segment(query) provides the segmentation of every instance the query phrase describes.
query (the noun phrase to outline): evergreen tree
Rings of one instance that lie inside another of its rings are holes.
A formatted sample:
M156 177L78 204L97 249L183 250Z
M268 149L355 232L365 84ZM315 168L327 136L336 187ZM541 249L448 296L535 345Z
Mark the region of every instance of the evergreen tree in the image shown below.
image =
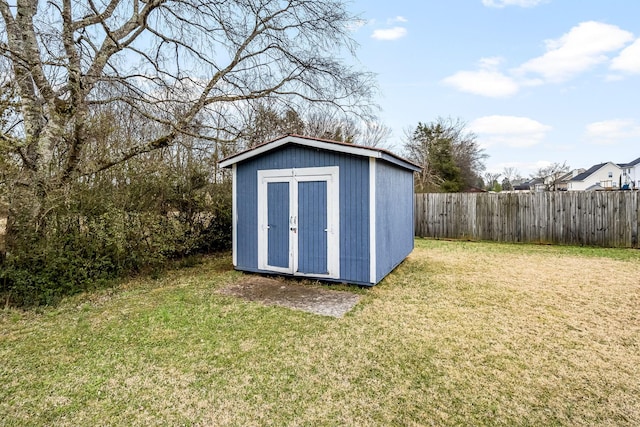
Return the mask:
M501 188L502 186L502 190L507 191L513 190L513 187L508 177L505 176L502 181Z
M416 188L418 192L459 192L465 188L477 185L481 172L484 168L483 160L486 156L475 141L476 137L471 133L464 131L464 123L458 120L444 119L440 118L436 121L428 124L419 123L413 133L408 136L405 148L407 157L422 167L421 172L416 175Z
M463 190L463 182L460 169L455 162L452 153L452 143L450 139L442 136L441 128L437 125L435 130L438 137L433 140L429 152L429 161L432 172L441 192L458 192Z

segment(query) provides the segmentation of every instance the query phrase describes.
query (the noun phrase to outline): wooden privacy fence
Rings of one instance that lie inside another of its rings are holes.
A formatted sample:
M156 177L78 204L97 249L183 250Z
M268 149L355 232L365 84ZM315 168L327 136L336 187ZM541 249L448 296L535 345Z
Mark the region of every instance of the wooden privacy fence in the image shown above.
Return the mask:
M638 248L638 233L640 226L640 197L637 191L616 191L612 192L547 192L525 193L430 193L415 195L415 235L422 237L465 239L509 242L528 242Z

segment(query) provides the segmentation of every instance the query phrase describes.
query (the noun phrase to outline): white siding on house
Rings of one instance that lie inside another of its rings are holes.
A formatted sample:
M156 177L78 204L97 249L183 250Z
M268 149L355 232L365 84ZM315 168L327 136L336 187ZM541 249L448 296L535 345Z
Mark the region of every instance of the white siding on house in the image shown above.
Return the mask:
M640 162L634 166L628 166L625 168L627 181L632 189L636 189L640 187ZM623 181L626 179L623 175Z
M569 181L567 190L572 191L583 191L592 186L598 184L604 188L618 188L620 179L622 175L623 171L619 166L611 162L605 164L600 168L588 176L581 180L573 180Z

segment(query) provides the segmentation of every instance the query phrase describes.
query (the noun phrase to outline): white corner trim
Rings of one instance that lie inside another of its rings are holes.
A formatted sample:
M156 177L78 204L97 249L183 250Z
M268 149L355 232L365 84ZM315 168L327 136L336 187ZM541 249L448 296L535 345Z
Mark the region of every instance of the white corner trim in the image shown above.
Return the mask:
M377 276L376 251L376 158L370 158L369 163L369 213L370 221L369 225L370 243L369 241L370 249L370 277L369 279L370 283L375 284Z
M237 259L238 258L237 249L238 244L237 239L238 230L237 229L238 224L237 195L237 165L233 163L232 168L232 254L233 264L236 268L238 264Z

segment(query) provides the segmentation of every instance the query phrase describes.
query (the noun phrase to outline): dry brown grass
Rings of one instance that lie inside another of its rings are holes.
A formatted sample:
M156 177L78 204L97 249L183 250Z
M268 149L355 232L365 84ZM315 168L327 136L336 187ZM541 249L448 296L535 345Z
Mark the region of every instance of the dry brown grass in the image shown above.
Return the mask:
M387 286L381 286L377 312L409 328L398 329L397 335L405 334L405 345L432 349L433 355L431 359L441 372L441 385L464 404L447 414L452 396L447 394L441 403L444 424L453 416L460 421L468 421L467 415L480 421L474 413L478 406L487 405L491 410L484 421L501 423L505 421L530 424L640 424L640 265L638 258L623 261L600 257L564 254L553 247L538 247L532 254L525 247L453 242L423 242L425 246L410 257L407 268L389 281L406 284L400 293ZM429 286L415 286L427 274ZM398 310L398 304L414 310Z
M128 283L118 290L74 298L66 304L41 314L7 311L0 316L0 381L0 424L111 425L526 425L640 425L640 252L419 240L412 256L381 284L368 291L352 290L361 294L361 302L343 318L336 319L243 301L216 292L241 278L240 274L228 270L228 260L210 262L196 269L173 273L160 281Z

